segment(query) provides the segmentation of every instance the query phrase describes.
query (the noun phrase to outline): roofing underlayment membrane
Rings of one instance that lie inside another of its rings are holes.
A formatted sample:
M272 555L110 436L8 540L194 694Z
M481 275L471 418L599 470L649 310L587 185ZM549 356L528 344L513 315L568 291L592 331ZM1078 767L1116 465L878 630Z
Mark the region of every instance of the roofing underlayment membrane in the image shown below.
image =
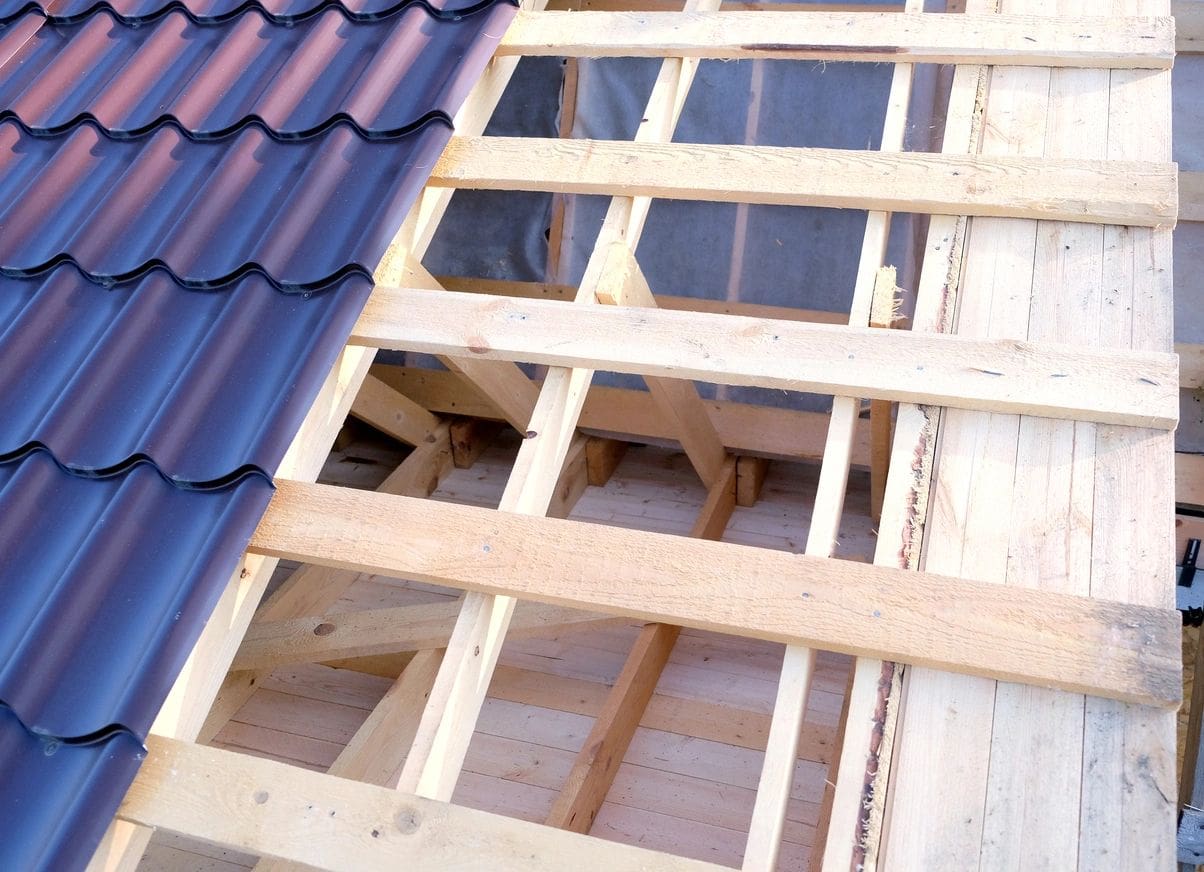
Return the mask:
M271 499L273 475L372 289L372 274L451 135L453 115L484 68L515 10L506 2L462 3L203 0L71 0L43 4L0 1L0 866L18 870L84 868L136 773L148 730Z

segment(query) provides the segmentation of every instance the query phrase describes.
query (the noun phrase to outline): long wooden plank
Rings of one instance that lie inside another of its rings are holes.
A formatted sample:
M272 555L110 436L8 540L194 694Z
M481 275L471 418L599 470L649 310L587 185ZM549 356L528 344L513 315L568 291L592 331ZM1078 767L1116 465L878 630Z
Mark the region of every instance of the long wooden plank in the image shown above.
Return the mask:
M736 402L705 400L704 404L722 442L734 452L784 458L818 459L822 457L828 416L823 413L780 409ZM593 386L588 393L579 423L583 427L639 442L676 441L676 435L671 423L646 391ZM405 367L385 367L381 375L427 408L442 413L488 417L495 414L489 405L451 373ZM869 465L868 432L860 430L854 435L853 464L866 469Z
M325 661L445 647L460 609L459 601L393 607L254 623L250 626L231 670L265 670L288 664ZM591 624L614 619L562 607L522 604L516 610L510 634L512 638L549 634L574 625Z
M435 441L435 434L440 422L438 418L406 396L369 374L365 379L351 406L350 414L408 445L414 446Z
M619 195L723 202L805 206L935 214L1032 218L1139 226L1174 227L1179 192L1173 163L998 157L756 146L492 137L454 137L434 169L429 184L451 188Z
M806 646L878 657L1164 706L1179 702L1178 615L1172 610L1130 606L763 549L584 524L282 480L250 547L255 553L413 579L464 589ZM743 579L739 596L732 595L731 578Z
M569 307L546 301L489 299L478 295L380 287L374 291L352 333L351 342L375 347L436 353L466 347L481 358L519 360L556 366L591 366L605 370L842 395L1172 429L1178 418L1177 360L1173 355L1134 351L1126 352L859 328L622 307Z
M395 872L401 863L413 870L476 869L561 872L565 868L611 872L616 869L719 871L722 867L587 837L489 813L438 802L250 756L151 735L147 741L148 753L138 778L118 810L120 819L195 837L221 845L339 872Z
M1025 65L1029 66L1170 69L1175 53L1175 29L1171 18L1077 17L1046 18L1037 16L922 13L904 17L894 13L850 13L799 11L725 11L708 13L587 11L519 13L498 48L501 54L571 57L688 57L718 59L766 58L791 60Z

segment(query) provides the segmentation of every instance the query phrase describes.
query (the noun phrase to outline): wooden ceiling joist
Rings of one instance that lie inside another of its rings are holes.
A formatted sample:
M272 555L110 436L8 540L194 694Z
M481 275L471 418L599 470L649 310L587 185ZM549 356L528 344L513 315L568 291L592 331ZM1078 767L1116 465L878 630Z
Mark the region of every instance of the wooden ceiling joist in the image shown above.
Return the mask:
M731 60L749 58L788 60L976 64L991 63L1018 66L1170 69L1175 54L1175 31L1170 17L1129 18L1108 16L1051 18L1034 16L921 13L903 17L895 13L862 12L784 11L767 16L760 12L723 11L706 13L589 11L520 13L501 43L499 54L583 57L688 57Z
M887 153L833 149L734 145L455 136L434 168L430 185L466 189L636 196L713 202L803 206L910 213L1006 217L1173 228L1178 196L1175 166L1170 163L922 153Z

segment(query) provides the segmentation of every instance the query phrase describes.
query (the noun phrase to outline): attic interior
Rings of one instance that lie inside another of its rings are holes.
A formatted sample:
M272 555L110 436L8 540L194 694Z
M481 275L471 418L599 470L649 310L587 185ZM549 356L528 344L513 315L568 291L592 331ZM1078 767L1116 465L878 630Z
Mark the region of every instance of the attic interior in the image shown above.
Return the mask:
M1204 3L1026 1L838 5L656 0L266 9L187 4L168 14L118 3L107 38L134 44L177 31L215 46L207 76L256 39L268 44L264 95L231 109L238 87L201 112L182 88L168 115L120 114L102 89L39 102L28 47L60 41L82 54L96 11L63 7L0 16L0 106L15 118L15 155L88 134L102 175L107 154L175 135L170 151L186 167L205 149L255 154L253 173L223 151L208 189L168 233L147 232L146 263L160 263L181 292L235 286L240 299L290 299L239 354L262 340L302 348L310 363L280 379L282 411L264 406L264 438L203 465L166 439L131 443L183 491L248 482L264 492L177 660L151 726L117 703L101 742L133 738L142 749L125 781L87 774L99 844L87 869L564 869L1172 868L1181 809L1200 801L1193 782L1203 707L1183 699L1198 651L1181 631L1171 577L1186 540L1204 530L1204 328L1192 302L1201 223L1196 54L1204 40ZM44 253L65 254L86 282L128 282L94 220L57 250L26 238L0 246L5 275L38 282ZM1 682L2 714L75 760L87 730L38 731L53 706L14 702ZM70 440L31 423L28 441L59 463L59 474L98 477ZM239 215L239 185L295 190L265 229ZM61 156L22 171L54 195ZM331 61L325 79L311 62L328 39L350 48ZM261 169L305 156L298 179ZM46 856L72 856L60 827ZM353 169L328 184L323 161Z

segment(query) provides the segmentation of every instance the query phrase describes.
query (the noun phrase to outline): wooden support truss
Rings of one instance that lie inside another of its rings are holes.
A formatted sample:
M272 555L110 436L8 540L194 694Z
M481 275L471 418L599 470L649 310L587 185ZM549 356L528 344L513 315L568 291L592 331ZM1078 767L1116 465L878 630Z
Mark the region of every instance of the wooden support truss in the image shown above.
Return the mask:
M966 14L927 15L911 0L900 12L731 9L717 0L687 0L684 7L599 1L584 12L550 12L528 3L457 119L458 133L376 274L377 289L287 456L271 507L154 728L145 765L93 862L94 869L133 869L155 826L258 854L264 867L413 868L716 868L585 836L638 725L673 721L649 700L683 625L786 643L774 714L755 729L766 752L743 861L746 870L774 868L818 648L857 655L814 857L815 868L958 868L1062 848L1068 840L1009 801L1037 764L993 721L1047 726L1069 791L1056 803L1062 828L1083 829L1082 868L1104 842L1125 868L1164 868L1143 843L1170 839L1173 818L1131 770L1160 765L1180 687L1177 617L1159 584L1171 536L1169 503L1179 382L1162 282L1180 189L1170 157L1166 90L1176 37L1165 0L1119 0L1108 18L1086 18L1072 1L1050 17L1039 4L970 2ZM597 721L544 827L449 804L482 705L506 637L619 619L648 620L609 697L581 702ZM653 197L869 210L849 317L654 295L634 257ZM672 143L700 58L767 58L894 63L880 152ZM612 198L580 287L437 281L419 263L456 188L603 194ZM325 776L204 746L277 664L386 658L395 683ZM491 112L522 55L664 58L634 140L627 143L482 137ZM689 538L562 521L588 484L603 484L622 452L582 430L679 443L709 495ZM744 454L823 461L804 555L721 543L733 509L757 499L765 461ZM453 413L506 421L525 435L498 511L426 501L454 463ZM337 430L350 412L415 449L375 493L312 484ZM893 210L932 214L911 329L885 330L873 306ZM873 565L833 559L850 467L874 464L860 411L869 398L895 434L878 440L881 527ZM914 63L957 64L941 154L902 152ZM464 589L451 603L334 615L328 610L361 570ZM690 379L833 394L831 413L793 412L701 399ZM1044 493L1088 518L1063 537L1075 559L1064 566L1042 552L1014 566L1044 516ZM927 835L922 820L952 754L971 758L946 816L970 820ZM378 348L438 353L448 373L371 365ZM589 387L596 369L640 374L649 392ZM259 604L279 557L306 564ZM1078 245L1098 250L1091 275L1062 275ZM1094 293L1121 286L1129 315L1102 313ZM980 567L960 561L971 542L988 556ZM543 379L533 381L514 362L547 364ZM1071 313L1056 298L1067 283L1079 289ZM1124 556L1103 554L1093 524ZM966 714L941 716L951 698ZM1000 814L984 825L984 803Z

